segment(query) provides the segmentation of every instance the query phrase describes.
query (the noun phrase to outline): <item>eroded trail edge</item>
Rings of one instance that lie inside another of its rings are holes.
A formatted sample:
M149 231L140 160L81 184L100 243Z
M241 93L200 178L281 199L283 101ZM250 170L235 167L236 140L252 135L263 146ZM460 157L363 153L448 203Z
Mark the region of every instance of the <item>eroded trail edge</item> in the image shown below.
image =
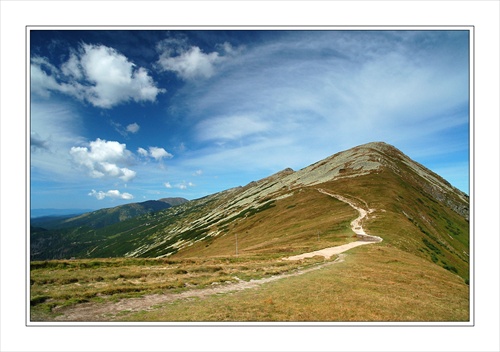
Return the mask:
M354 233L357 235L358 241L338 246L326 248L316 251L302 254L285 258L285 260L299 260L316 256L322 256L328 259L334 255L337 255L350 249L358 246L380 242L384 239L380 237L366 234L362 227L361 222L366 216L374 211L374 209L370 209L366 210L358 206L350 200L342 196L328 192L322 189L318 189L319 192L337 199L348 204L353 208L359 212L359 216L350 223L351 227Z

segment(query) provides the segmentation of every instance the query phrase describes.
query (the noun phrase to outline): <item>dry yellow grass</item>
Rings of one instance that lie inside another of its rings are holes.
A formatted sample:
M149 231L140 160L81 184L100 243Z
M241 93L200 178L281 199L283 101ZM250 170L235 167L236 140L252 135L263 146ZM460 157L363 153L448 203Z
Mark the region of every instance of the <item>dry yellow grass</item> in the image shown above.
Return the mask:
M211 322L223 321L236 322L277 322L413 322L465 322L469 320L469 288L461 278L444 269L416 256L411 256L396 248L380 245L372 245L353 249L346 257L345 261L302 275L263 285L259 288L196 300L181 300L167 304L154 311L125 315L120 319L132 321L190 321Z
M185 258L234 255L236 251L236 235L238 243L238 251L240 255L265 254L271 254L285 256L311 251L342 244L356 240L350 227L350 221L357 216L357 212L350 206L329 196L322 194L315 188L305 188L300 190L296 190L293 196L276 201L275 206L246 218L240 218L225 226L221 234L216 237L201 241L176 253L172 258Z

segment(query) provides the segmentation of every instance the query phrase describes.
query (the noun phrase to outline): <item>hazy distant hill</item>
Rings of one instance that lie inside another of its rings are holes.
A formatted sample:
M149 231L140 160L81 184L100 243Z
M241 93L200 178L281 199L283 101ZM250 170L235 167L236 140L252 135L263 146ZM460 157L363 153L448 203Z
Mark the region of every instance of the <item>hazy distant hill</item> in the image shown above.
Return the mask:
M40 218L32 219L31 226L43 227L48 229L61 228L67 228L84 226L94 228L94 229L103 227L141 215L162 210L187 202L189 200L182 198L164 198L157 200L149 200L144 202L127 204L84 213L79 215L51 216L45 216Z
M30 212L30 216L31 218L35 218L51 216L74 216L93 211L93 209L66 209L46 208L41 208L37 209L31 209Z
M268 253L284 256L307 252L356 240L348 224L358 215L349 205L319 191L320 189L343 196L362 206L373 210L362 225L366 232L384 238L378 246L390 246L411 256L421 257L466 279L469 277L469 197L435 173L412 160L397 149L385 143L378 142L363 145L338 153L298 171L287 169L258 181L159 211L140 214L134 212L135 206L131 205L118 211L111 209L94 212L70 219L71 228L59 232L34 229L31 236L32 259L79 257L109 257L120 256L143 257L202 257L234 254L236 242L240 253L251 254Z

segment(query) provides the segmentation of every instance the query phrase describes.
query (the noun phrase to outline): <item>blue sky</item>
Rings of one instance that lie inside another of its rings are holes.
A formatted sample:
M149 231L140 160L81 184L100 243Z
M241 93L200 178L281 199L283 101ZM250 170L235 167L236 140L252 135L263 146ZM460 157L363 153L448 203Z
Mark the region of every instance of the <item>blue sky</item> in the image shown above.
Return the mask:
M271 30L208 30L192 31L170 30L30 30L30 60L31 208L101 208L165 197L197 198L256 180L288 167L298 170L337 152L371 141L385 141L442 176L455 186L468 194L469 170L469 31Z

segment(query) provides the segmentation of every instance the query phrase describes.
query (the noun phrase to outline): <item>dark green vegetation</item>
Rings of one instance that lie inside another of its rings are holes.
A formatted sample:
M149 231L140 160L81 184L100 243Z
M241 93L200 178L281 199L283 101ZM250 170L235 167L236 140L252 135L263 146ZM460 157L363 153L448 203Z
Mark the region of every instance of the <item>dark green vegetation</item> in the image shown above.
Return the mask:
M362 223L366 233L384 238L382 242L349 250L346 262L264 286L256 293L243 292L189 303L175 302L151 313L122 315L120 319L157 320L320 320L467 321L469 316L469 212L468 197L431 171L412 161L398 150L383 143L372 143L340 153L296 172L288 169L256 182L162 210L150 212L102 227L89 223L61 229L31 228L31 259L31 287L32 312L39 318L43 315L49 320L63 307L83 302L94 302L204 287L205 283L227 283L267 275L258 268L261 263L277 274L296 269L301 263L282 262L280 258L357 241L349 223L359 215L351 206L317 190L321 189L346 197L365 209L374 209ZM312 302L315 294L325 302L333 302L329 313L319 313L321 301ZM246 297L246 314L232 311L236 302ZM257 294L263 301L252 301L251 294ZM199 310L186 309L186 304L192 304ZM73 257L77 260L46 261L50 259L68 259ZM212 307L227 306L215 312Z

